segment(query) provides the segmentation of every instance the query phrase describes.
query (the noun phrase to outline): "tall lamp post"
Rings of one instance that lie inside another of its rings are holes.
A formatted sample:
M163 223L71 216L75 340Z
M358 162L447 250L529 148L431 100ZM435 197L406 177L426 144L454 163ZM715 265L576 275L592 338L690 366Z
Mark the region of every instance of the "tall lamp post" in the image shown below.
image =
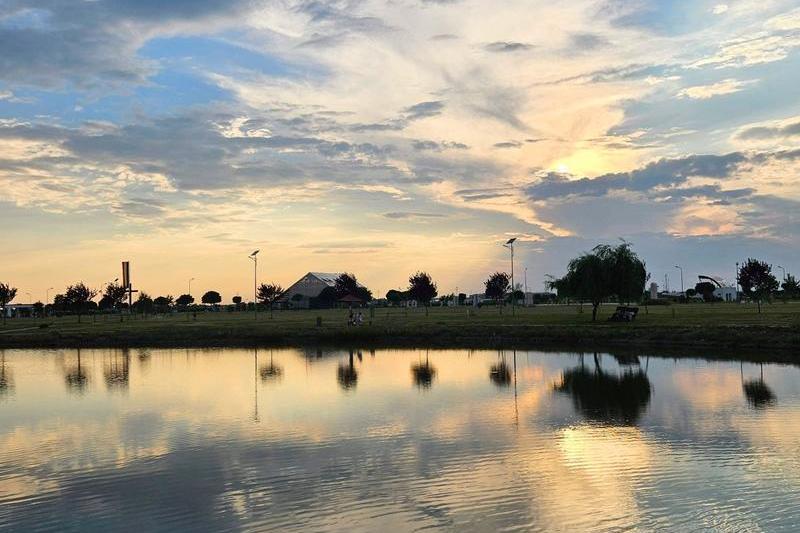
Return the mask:
M514 243L517 239L516 237L508 240L503 246L510 250L511 268L511 292L512 314L513 316L515 313L515 301L514 271Z
M193 277L189 279L188 284L188 295L191 296L191 284L194 279L195 281L195 278Z
M254 263L254 303L255 319L257 319L257 313L258 309L257 304L257 254L261 251L257 249L248 256Z
M782 270L783 275L782 279L784 280L782 281L786 281L786 271L784 267L779 265L776 265L776 267Z
M524 296L523 303L524 307L527 307L527 294L528 290L527 281L527 275L528 267L524 267Z
M679 269L680 273L681 285L681 292L684 296L685 295L684 288L683 271L683 269L681 266L677 265L675 265L675 268Z

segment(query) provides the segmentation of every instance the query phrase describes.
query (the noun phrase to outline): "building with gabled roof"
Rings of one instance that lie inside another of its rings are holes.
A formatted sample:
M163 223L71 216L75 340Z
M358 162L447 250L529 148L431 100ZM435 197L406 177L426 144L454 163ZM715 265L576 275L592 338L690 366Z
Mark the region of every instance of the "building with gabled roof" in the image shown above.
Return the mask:
M288 288L277 301L279 305L286 307L307 309L311 307L312 300L318 297L326 287L335 287L336 279L342 274L340 273L309 272L302 277ZM358 286L364 286L359 283Z

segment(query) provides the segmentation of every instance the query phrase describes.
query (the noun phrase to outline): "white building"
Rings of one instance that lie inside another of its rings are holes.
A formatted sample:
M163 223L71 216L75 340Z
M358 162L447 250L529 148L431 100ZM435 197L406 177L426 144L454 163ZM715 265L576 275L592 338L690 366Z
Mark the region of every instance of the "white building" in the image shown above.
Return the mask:
M738 297L738 290L734 287L728 286L724 286L715 288L713 294L715 297L727 302L732 302L737 301Z
M288 288L284 292L277 301L281 305L285 307L307 309L311 307L311 300L318 297L324 289L335 287L336 279L340 277L342 273L309 272ZM359 282L359 287L364 287Z

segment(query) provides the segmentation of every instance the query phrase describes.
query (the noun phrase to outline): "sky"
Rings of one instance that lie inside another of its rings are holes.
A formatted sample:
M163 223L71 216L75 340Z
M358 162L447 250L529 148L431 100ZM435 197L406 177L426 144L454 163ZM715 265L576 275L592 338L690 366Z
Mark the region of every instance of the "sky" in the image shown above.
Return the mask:
M268 1L252 0L3 0L0 4L0 229L0 280L19 288L19 301L42 299L79 280L98 288L120 276L120 261L130 260L134 286L154 296L187 292L221 291L224 301L252 294L253 266L247 255L260 248L258 280L287 286L309 271L352 272L377 295L406 286L410 273L428 270L442 292L477 292L490 272L511 269L504 241L518 236L514 276L531 290L542 290L546 276L563 274L567 260L601 243L629 241L644 260L653 280L678 289L681 264L687 289L703 273L733 280L736 262L753 256L794 273L800 266L800 9L797 0L682 1L624 0L524 1L430 0Z

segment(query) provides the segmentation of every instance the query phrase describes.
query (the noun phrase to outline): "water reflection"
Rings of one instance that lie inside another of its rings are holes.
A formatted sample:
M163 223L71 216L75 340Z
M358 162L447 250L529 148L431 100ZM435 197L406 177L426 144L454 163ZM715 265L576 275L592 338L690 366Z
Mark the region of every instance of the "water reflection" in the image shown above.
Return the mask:
M765 383L763 373L763 362L760 365L760 377L755 379L745 380L744 375L743 365L741 366L742 384L743 391L749 405L755 409L764 409L775 405L777 401L776 396L769 386Z
M106 385L109 390L126 390L129 384L130 370L130 349L124 348L119 351L113 351L110 356L104 360L104 377Z
M13 393L14 383L12 370L6 366L5 355L5 351L0 349L0 399Z
M354 355L353 350L350 350L347 364L341 363L338 365L337 372L337 379L339 384L343 390L347 391L355 388L358 380L358 373L354 365Z
M505 354L500 352L499 357L501 360L491 365L489 375L491 382L500 387L508 387L511 383L511 371L505 359Z
M569 394L576 409L588 419L606 423L629 425L635 425L649 404L651 396L651 383L642 368L632 369L623 367L619 374L611 374L602 368L598 354L593 355L594 366L592 370L586 368L582 360L581 366L563 371L561 383L554 386L556 391Z
M283 375L283 367L274 363L273 358L273 352L271 349L268 363L260 367L259 372L262 382L279 381Z
M84 393L89 382L89 377L82 365L81 356L81 349L76 349L76 364L73 366L65 367L65 374L64 378L68 389L71 393L83 394Z
M0 403L0 531L58 530L119 531L141 525L146 530L393 531L686 531L701 528L729 531L794 531L800 520L800 423L800 368L792 366L758 368L733 362L638 357L639 361L599 354L577 361L575 353L508 352L451 350L400 350L369 352L327 350L317 359L316 350L188 350L152 350L149 355L106 350L47 352L6 351L0 362L0 373L14 369L14 400ZM767 380L775 402L758 412L743 398L744 383ZM83 394L71 397L64 387L65 374L82 375ZM104 375L124 376L128 395L102 385ZM261 370L279 367L264 382Z
M429 352L426 351L424 363L421 360L411 365L411 370L414 382L417 387L423 389L430 389L437 372L435 367L429 363ZM374 350L372 354L374 357Z

